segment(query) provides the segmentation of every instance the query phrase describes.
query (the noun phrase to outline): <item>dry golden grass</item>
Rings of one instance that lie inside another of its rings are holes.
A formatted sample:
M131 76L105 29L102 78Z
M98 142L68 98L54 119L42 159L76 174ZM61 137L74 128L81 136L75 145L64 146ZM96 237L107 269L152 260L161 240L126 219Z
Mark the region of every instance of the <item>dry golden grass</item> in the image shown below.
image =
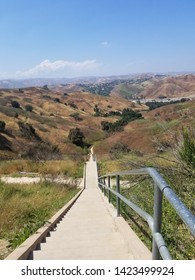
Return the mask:
M15 98L21 104L21 109L16 110L19 114L18 118L10 117L5 114L0 112L0 120L4 120L6 123L6 130L11 131L12 137L7 134L4 135L12 144L12 149L16 157L25 150L28 150L29 144L33 143L34 139L29 140L22 136L18 126L18 121L30 124L35 128L36 132L41 138L42 140L58 146L62 153L72 154L78 152L76 145L71 145L67 140L68 135L71 128L79 127L83 131L86 138L85 141L91 144L100 139L104 138L105 134L101 129L101 120L115 121L115 118L110 118L94 117L94 109L95 105L99 106L101 110L105 113L111 110L121 110L126 107L131 105L132 103L119 98L105 97L99 96L84 92L78 92L72 93L68 96L53 91L49 91L39 88L30 88L28 89L24 89L23 93L19 92L16 90L10 90L9 92L3 91L0 97L5 99L9 96L12 96L6 106L7 110L12 112L14 115L15 109L11 107L10 100ZM79 113L83 120L81 121L75 121L70 115L73 113ZM33 111L32 113L24 111L25 105L28 104L28 100L33 107ZM75 109L68 105L71 101L72 102L77 105L78 109ZM56 97L60 99L61 103L53 102ZM43 95L50 96L50 99L43 98ZM109 108L110 105L113 108Z
M7 96L15 95L22 108L17 119L6 115L0 112L0 120L6 121L6 129L12 133L12 136L4 133L4 136L12 143L13 158L17 158L19 154L22 154L24 150L28 150L30 145L37 144L35 139L27 139L22 136L17 123L20 121L31 124L35 128L36 132L42 140L58 147L62 154L70 155L75 154L81 155L82 151L77 147L68 141L68 135L71 128L79 127L83 132L85 136L85 142L89 144L95 145L95 149L99 156L104 157L104 154L108 154L110 147L116 143L121 142L127 145L130 149L140 151L144 153L151 153L155 152L155 148L153 138L157 135L164 137L162 134L163 129L160 125L162 121L166 123L167 131L169 126L173 128L179 128L183 125L194 125L195 113L195 102L181 104L177 104L163 107L150 112L143 112L145 120L134 121L125 126L124 131L110 135L107 135L101 128L101 121L115 122L118 119L115 117L94 117L94 108L96 104L104 114L110 111L118 111L128 107L134 110L143 109L143 106L138 105L126 100L117 97L101 96L96 95L85 92L71 92L68 96L64 96L62 87L60 92L52 91L41 88L30 88L24 90L24 94L15 90L10 90L9 92L3 91L0 97L5 100ZM24 108L29 98L33 107L33 113L25 112ZM73 113L78 113L82 117L82 121L76 121L69 115ZM79 109L75 109L68 105L71 102L75 103ZM0 152L1 158L7 158L7 154ZM61 103L53 102L56 97L60 99ZM6 109L13 110L8 102ZM173 123L172 120L177 120L181 124ZM50 96L50 99L44 99L44 95ZM95 144L98 140L99 143Z
M63 175L68 177L77 178L81 178L83 174L83 163L81 159L79 160L75 160L67 159L65 160L54 160L42 162L41 161L37 162L32 161L28 160L16 160L0 161L0 175L12 175L12 176L21 172L33 172L37 173L41 175L55 175L53 176Z
M38 165L35 163L31 161L23 160L10 160L8 161L0 161L0 174L3 175L13 174L19 172L38 172Z
M101 158L106 158L109 153L110 149L114 144L118 143L122 143L128 146L131 150L140 152L144 154L149 154L158 152L157 147L168 144L168 145L173 146L176 138L181 132L184 127L195 127L195 102L187 102L183 104L177 104L165 106L146 113L144 115L144 119L131 122L124 127L124 131L112 134L108 134L106 139L102 140L94 144L95 153Z

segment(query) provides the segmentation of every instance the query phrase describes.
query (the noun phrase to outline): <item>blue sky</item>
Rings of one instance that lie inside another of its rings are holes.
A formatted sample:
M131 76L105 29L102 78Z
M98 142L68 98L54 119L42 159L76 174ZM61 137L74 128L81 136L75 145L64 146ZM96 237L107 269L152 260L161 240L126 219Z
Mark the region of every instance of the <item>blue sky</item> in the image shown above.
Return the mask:
M116 75L123 74L153 72L168 72L195 71L195 0L66 0L0 0L0 78L64 77Z

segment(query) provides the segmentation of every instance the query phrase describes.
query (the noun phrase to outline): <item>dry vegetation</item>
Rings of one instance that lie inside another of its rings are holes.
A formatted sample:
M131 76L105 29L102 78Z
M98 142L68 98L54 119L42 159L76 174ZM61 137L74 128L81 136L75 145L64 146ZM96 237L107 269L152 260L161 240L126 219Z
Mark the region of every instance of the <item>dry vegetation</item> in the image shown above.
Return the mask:
M111 110L118 110L120 111L127 107L132 107L134 104L123 99L108 97L103 97L85 92L73 92L68 94L45 88L26 88L28 89L16 90L0 90L0 120L6 122L6 127L5 131L0 133L0 158L17 158L36 143L37 139L23 135L18 125L19 122L30 125L34 128L37 136L43 141L55 146L56 144L60 150L60 154L81 154L84 152L73 145L66 139L71 128L79 127L83 132L86 138L86 142L91 144L98 139L101 139L105 137L105 133L101 130L101 121L105 119L102 117L94 117L94 108L96 104L103 114L107 113ZM20 108L13 108L11 103L14 99L20 104ZM80 120L76 121L73 117L75 114L79 115ZM32 106L32 112L25 109L27 105ZM110 121L114 121L113 118L107 117L106 120ZM3 148L3 143L7 143L8 148ZM142 108L138 104L137 109Z
M71 187L66 185L51 183L44 181L42 183L30 185L10 185L0 182L0 239L2 246L0 253L0 259L5 258L10 252L50 219L57 211L59 209L73 197L79 190L75 187Z
M148 98L157 98L160 96L165 96L169 98L173 98L173 97L177 98L186 97L194 97L195 87L195 75L183 75L185 76L172 77L168 77L161 80L151 81L153 82L145 87L145 88L140 94Z
M191 127L195 127L195 101L188 101L190 102L176 104L172 105L167 105L149 112L143 112L144 119L131 122L126 126L125 125L124 131L120 132L110 135L105 139L95 143L95 151L100 159L109 157L109 152L112 146L119 142L124 143L132 152L137 153L141 156L149 154L163 153L164 152L171 151L174 147L175 143L183 128Z
M167 106L145 114L145 119L128 124L123 132L117 133L104 140L103 145L97 142L95 146L95 151L97 151L100 162L100 171L102 175L109 172L116 172L120 170L128 170L146 167L154 167L159 171L192 213L195 213L195 190L194 186L195 178L195 162L194 158L195 152L194 131L195 125L195 102L190 103ZM171 253L174 259L194 259L195 254L194 247L195 240L169 203L164 200L163 205L163 222L162 231ZM153 185L147 177L142 176L126 177L123 180L129 181L124 190L122 188L123 195L138 205L152 215L153 213ZM147 224L136 214L123 204L123 214L131 226L151 250L152 239L150 231ZM186 146L184 147L185 134L190 136L186 138ZM117 145L117 143L123 143L123 145Z
M102 173L148 166L154 166L164 175L192 211L194 211L194 200L193 177L187 173L183 174L184 166L176 156L182 130L195 127L195 101L169 105L150 111L143 105L139 105L116 96L100 96L85 92L77 86L70 86L65 88L61 86L53 89L43 88L29 88L21 90L0 90L0 120L6 123L5 131L0 131L0 174L18 174L18 172L36 172L43 175L51 174L55 176L59 175L76 178L82 177L83 162L87 160L89 150L75 145L68 140L68 136L70 129L78 127L84 134L86 143L94 146L94 151L100 164L100 169ZM27 200L24 205L28 205L32 190L32 187L6 186L1 182L0 200L0 207L3 207L6 196L6 209L0 209L1 217L0 238L11 239L14 245L19 232L19 237L25 235L27 230L19 219L12 229L8 227L12 220L19 216L21 202L19 202L22 197ZM160 81L151 81L145 82L143 87L147 87L152 97L160 94L159 89L170 91L169 82L171 85L171 96L175 96L175 89L182 97L184 92L181 88L185 89L188 94L192 94L194 86L194 76L180 78L167 78ZM144 118L130 122L124 126L122 131L114 133L103 131L101 125L101 121L115 122L121 118L117 116L103 116L111 111L122 111L125 107L141 112ZM59 191L59 197L50 186L33 186L36 193L41 193L41 197L51 196L48 201L54 196L64 203L67 189L57 186L55 191ZM33 218L24 212L24 216L37 221L43 216L43 220L48 218L44 215L48 214L48 205L43 204L43 209L34 213L36 206L36 201L42 205L41 198L34 194L30 208L33 213ZM178 258L192 258L193 250L188 242L188 252L186 253L180 241L178 255L174 254ZM10 210L12 204L16 213L7 220L8 224L5 223L6 217L5 212ZM141 182L140 187L134 190L137 197L148 185ZM171 243L171 233L174 233L175 228L170 226L167 230L168 234L168 242ZM19 102L21 108L14 108L10 105L12 100ZM176 238L182 237L183 227L178 223L179 231ZM167 215L171 214L175 217L170 208L165 205ZM95 115L95 105L100 109L101 115ZM25 109L29 103L33 108L32 112ZM22 130L18 123L26 124ZM80 119L74 119L78 114ZM161 95L166 93L162 90ZM193 241L190 235L189 240ZM135 89L131 85L131 90ZM132 218L136 220L137 216Z

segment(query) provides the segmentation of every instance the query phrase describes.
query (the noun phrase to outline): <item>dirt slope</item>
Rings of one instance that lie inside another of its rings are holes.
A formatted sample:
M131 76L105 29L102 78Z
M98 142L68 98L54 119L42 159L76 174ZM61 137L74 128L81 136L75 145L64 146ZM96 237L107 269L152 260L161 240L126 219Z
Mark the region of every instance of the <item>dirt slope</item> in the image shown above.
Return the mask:
M195 97L195 75L186 75L184 76L172 77L168 77L162 80L154 82L152 85L148 85L141 93L144 97L149 98L157 98L161 96L164 96L170 98Z

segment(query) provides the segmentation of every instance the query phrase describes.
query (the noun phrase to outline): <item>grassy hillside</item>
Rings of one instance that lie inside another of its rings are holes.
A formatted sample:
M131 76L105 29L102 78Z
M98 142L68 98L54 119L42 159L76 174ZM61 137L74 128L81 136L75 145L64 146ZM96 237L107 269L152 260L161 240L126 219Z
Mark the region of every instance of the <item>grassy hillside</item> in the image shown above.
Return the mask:
M157 80L152 84L147 86L144 91L143 90L141 94L145 97L148 98L157 98L160 96L164 96L172 98L191 97L195 97L195 75L182 75L184 76L172 77L168 77L161 80Z
M160 108L154 109L156 110L142 112L144 119L138 120L131 122L124 127L124 131L113 134L107 135L107 138L99 142L95 143L95 151L97 155L101 158L110 156L110 151L111 147L120 142L126 145L132 152L137 153L141 155L146 154L152 154L161 153L169 151L175 146L176 140L180 135L183 127L188 128L195 127L195 101L190 101L190 102L175 104L167 105Z
M148 166L152 166L158 169L190 209L194 213L194 171L183 160L179 154L183 141L182 134L184 130L189 131L194 140L195 114L195 101L190 101L171 104L152 110L144 105L139 105L117 96L101 96L84 91L77 87L60 86L52 89L46 87L9 90L0 90L0 174L13 174L18 176L18 172L24 171L29 172L37 172L44 175L50 174L55 176L60 175L76 178L82 177L83 165L88 156L90 145L94 145L94 150L100 165L100 172L103 174L109 171L124 170ZM176 217L171 208L164 202L165 207L164 230L167 234L167 241L171 246L174 257L188 259L192 258L193 250L191 245L194 240ZM153 210L152 201L151 182L146 178L139 177L131 184L129 189L124 190L126 196L147 207L148 212ZM149 235L143 221L139 221L138 217L124 209L124 214L133 228L150 248L151 242ZM71 129L79 128L85 137L83 147L73 144L68 136ZM14 193L18 196L27 196L16 185L16 189L11 188L9 196ZM141 119L131 119L132 110L142 113ZM127 87L123 85L123 91L137 89L140 85L135 88L131 85ZM5 186L1 184L0 198L5 195ZM187 250L183 247L182 239L185 234ZM146 87L155 81L142 81ZM4 238L4 229L0 237ZM167 227L165 223L171 219L171 224L167 222ZM137 230L136 223L141 230Z
M100 174L104 174L121 170L128 170L146 167L153 167L157 169L174 190L181 200L185 203L192 213L195 213L194 201L195 195L195 190L194 186L195 178L194 161L190 155L195 155L195 101L169 105L144 113L144 119L132 121L126 126L123 131L110 135L102 141L95 143L94 148L96 154L99 161ZM163 222L162 231L171 253L174 259L194 259L194 238L173 209L165 199L163 202ZM122 194L138 205L153 216L153 182L146 176L126 176L121 179L127 182L124 188L121 186ZM146 222L126 206L122 205L122 212L127 221L149 248L151 249L152 242L151 233ZM190 149L189 146L189 139L185 138L189 149L183 146L184 140L184 136L183 131L188 131L192 143ZM181 157L181 150L188 155L189 160L187 163L185 157Z
M79 127L85 135L85 141L90 144L99 139L103 139L105 135L101 128L101 122L105 120L113 122L117 120L117 117L109 117L103 118L104 114L109 113L111 110L116 111L121 111L125 108L135 107L135 111L141 109L141 106L137 106L120 98L103 97L84 92L70 92L72 93L63 92L63 87L60 91L55 89L51 90L46 87L41 88L33 88L9 90L0 90L0 121L5 122L5 129L0 131L0 158L17 158L26 153L36 145L42 142L46 143L51 152L51 155L56 146L59 151L55 156L71 155L73 154L82 155L84 151L67 140L70 129ZM95 105L101 114L95 116ZM17 102L19 106L13 106L13 102Z
M175 77L163 76L156 76L151 77L144 77L138 78L122 81L114 87L110 94L112 96L120 96L129 99L143 97L147 99L156 99L160 97L173 98L195 98L195 75L183 75Z
M8 245L8 248L2 246L2 250L0 250L0 259L4 259L11 251L19 245L39 228L42 226L62 207L78 192L78 188L44 181L42 183L30 185L10 185L0 182L0 240L4 245Z

